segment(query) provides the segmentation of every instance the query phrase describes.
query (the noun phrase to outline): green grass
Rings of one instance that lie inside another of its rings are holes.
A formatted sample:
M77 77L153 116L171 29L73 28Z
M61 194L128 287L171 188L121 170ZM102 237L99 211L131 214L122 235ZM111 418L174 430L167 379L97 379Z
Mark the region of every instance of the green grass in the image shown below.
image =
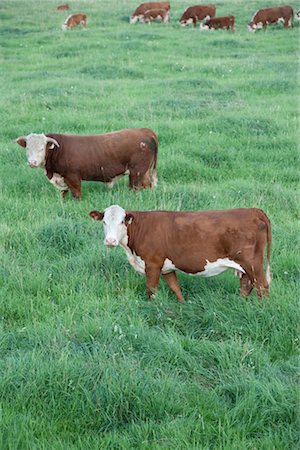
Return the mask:
M274 2L236 1L216 3L218 15L236 14L236 33L222 31L202 33L190 27L182 29L176 23L189 1L172 2L171 24L129 25L128 18L138 2L133 0L71 1L72 12L82 11L88 14L88 31L79 28L63 33L59 27L69 12L56 12L53 7L61 2L3 0L1 4L0 163L0 449L255 449L298 449L299 393L297 386L299 343L298 265L299 261L299 167L298 142L299 118L298 75L299 25L288 31L279 26L251 35L245 27L255 11ZM208 280L179 274L180 282L187 303L181 307L162 281L155 302L146 301L144 278L134 273L121 249L108 250L103 247L103 227L86 216L91 209L101 209L116 203L128 209L219 209L237 207L261 207L270 217L273 229L271 294L268 300L240 299L237 280L230 272ZM63 202L41 170L28 169L24 151L13 142L18 136L35 132L101 133L129 127L150 127L159 135L158 186L154 191L129 192L126 177L110 192L102 183L84 183L81 203L69 196Z

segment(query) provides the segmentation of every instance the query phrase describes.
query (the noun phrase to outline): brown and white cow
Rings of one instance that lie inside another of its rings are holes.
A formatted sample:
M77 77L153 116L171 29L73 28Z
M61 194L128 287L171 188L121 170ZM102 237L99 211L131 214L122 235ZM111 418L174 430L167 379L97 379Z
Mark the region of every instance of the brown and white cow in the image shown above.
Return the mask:
M248 31L255 31L264 28L265 30L268 24L274 24L282 22L285 28L292 27L293 9L289 6L281 6L277 7L274 7L262 9L257 11L254 15L251 21L248 25Z
M86 28L87 22L87 18L86 14L82 13L77 13L79 14L75 14L69 15L62 26L62 29L65 30L73 28L76 26L81 24L85 28Z
M141 3L136 9L130 18L130 24L133 24L139 21L143 21L144 15L147 12L154 9L161 9L165 10L169 12L170 10L170 2L144 2L146 3Z
M147 11L141 16L140 21L140 22L149 24L153 21L155 20L159 20L164 23L168 23L170 19L170 15L168 10L164 9L152 9Z
M104 212L94 210L88 213L93 219L103 221L105 238L103 243L108 246L121 246L125 251L129 262L138 273L146 275L146 287L148 296L152 297L156 292L161 274L180 302L184 302L175 271L206 277L217 275L228 269L233 269L235 274L240 277L240 292L242 296L249 296L254 286L258 296L268 295L271 278L270 262L271 230L270 222L266 214L260 209L251 208L189 212L159 211L126 211L118 205L107 207ZM264 255L266 244L268 245L266 275L264 271Z
M65 10L69 10L70 9L69 4L65 4L57 6L57 8L55 9L63 11Z
M129 174L129 187L133 189L148 188L154 187L157 183L156 166L157 160L158 140L156 134L148 128L140 128L118 131L100 135L80 135L51 133L46 135L42 134L32 134L20 137L15 141L21 146L26 148L28 163L31 168L43 168L47 177L51 183L61 191L63 198L69 189L76 198L81 199L81 181L99 181L107 183L110 188L116 180L123 175Z
M200 23L200 31L207 30L225 29L234 31L234 16L222 16L220 17L215 17L208 20L203 23L204 24Z
M196 27L197 20L199 21L211 18L215 16L216 9L215 5L210 4L208 5L199 5L188 7L183 14L179 22L181 26L185 26L189 24L193 23L194 27Z

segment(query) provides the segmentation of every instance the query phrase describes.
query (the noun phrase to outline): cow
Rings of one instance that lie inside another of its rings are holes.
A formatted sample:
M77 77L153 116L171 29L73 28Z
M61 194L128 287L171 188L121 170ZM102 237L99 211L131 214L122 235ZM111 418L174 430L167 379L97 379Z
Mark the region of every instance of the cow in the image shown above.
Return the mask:
M61 5L57 6L57 7L56 9L61 11L68 10L70 9L69 4L65 4Z
M159 20L164 23L168 23L170 19L170 15L168 10L164 9L152 9L147 11L140 17L140 22L149 24L153 21L155 20Z
M300 20L300 10L298 10L296 14L296 18L295 16L296 20Z
M16 141L20 146L26 148L28 163L31 168L43 168L47 177L52 184L60 190L63 199L70 189L75 198L81 199L81 181L100 181L106 183L111 188L116 180L123 175L129 175L129 187L135 190L154 187L157 183L156 166L157 162L158 140L156 134L148 128L139 128L118 131L100 135L82 135L49 133L51 134L31 134L19 137Z
M77 13L79 14L75 14L69 15L62 26L62 29L65 30L73 28L78 25L81 24L86 29L87 22L86 19L87 18L86 14L82 13Z
M248 31L255 31L264 28L265 30L268 24L274 24L282 22L286 28L292 27L293 9L289 6L281 6L277 7L274 7L262 9L257 11L254 15L251 21L248 25Z
M215 5L210 4L208 5L199 5L188 7L184 12L179 22L181 26L185 26L189 24L193 23L194 27L196 27L197 20L200 21L202 20L211 18L215 16L216 9Z
M130 24L134 24L138 21L143 21L144 14L148 11L155 9L163 9L169 12L170 10L170 2L148 2L144 3L141 3L136 9L133 13L130 18Z
M234 30L234 16L223 16L221 17L215 17L208 20L203 23L204 24L200 23L200 31L211 29L209 30L224 29L235 31Z
M155 296L161 274L180 302L185 302L176 275L176 271L207 277L218 275L228 269L233 269L235 274L240 277L240 294L247 297L255 286L257 297L268 295L271 278L270 260L271 240L271 225L267 216L262 210L255 208L246 208L223 210L214 210L190 212L184 211L126 211L118 205L112 205L102 212L95 210L89 212L89 216L96 220L103 221L105 238L103 243L107 246L115 247L119 245L124 249L130 264L137 272L146 276L146 290L149 298ZM264 253L267 244L267 266L265 275L264 268Z

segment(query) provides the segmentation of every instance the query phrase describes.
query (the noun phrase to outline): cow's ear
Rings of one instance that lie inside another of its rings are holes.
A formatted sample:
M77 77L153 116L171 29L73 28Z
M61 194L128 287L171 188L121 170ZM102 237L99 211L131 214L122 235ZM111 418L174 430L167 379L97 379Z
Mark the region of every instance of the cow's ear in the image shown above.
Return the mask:
M93 210L88 213L90 217L91 217L95 220L99 220L102 221L104 216L104 213L96 210Z
M25 148L26 148L26 144L27 140L26 136L22 136L18 138L17 138L15 142L19 144L21 146Z
M125 224L126 226L130 224L131 224L134 219L134 217L131 213L127 213L125 216Z

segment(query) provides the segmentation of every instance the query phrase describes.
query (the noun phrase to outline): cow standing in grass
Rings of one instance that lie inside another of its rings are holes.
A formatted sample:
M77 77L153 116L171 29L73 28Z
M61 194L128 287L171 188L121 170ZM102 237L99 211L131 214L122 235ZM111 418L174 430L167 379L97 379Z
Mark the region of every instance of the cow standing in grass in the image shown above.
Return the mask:
M164 9L154 9L146 11L140 19L140 22L150 24L152 21L157 20L161 21L161 22L165 23L169 22L170 18L169 11Z
M74 28L74 27L79 25L81 24L86 30L87 22L87 18L86 14L80 13L76 14L73 14L67 17L67 18L62 26L62 29L65 30Z
M125 251L129 262L137 272L146 275L146 285L148 297L155 295L161 274L180 302L184 302L176 274L176 270L190 274L211 277L231 268L240 279L240 292L242 296L249 296L254 286L258 296L268 295L271 278L270 264L271 226L268 217L262 210L254 208L235 209L219 211L176 212L172 211L126 211L118 205L113 205L102 212L94 210L88 213L93 219L103 221L105 237L103 244L114 247L120 245ZM268 246L266 275L264 271L264 254L266 245Z
M77 199L81 199L81 181L99 181L107 183L110 188L118 178L124 175L129 175L129 187L133 189L152 188L157 184L156 166L157 162L158 140L156 134L148 128L138 128L125 130L99 135L80 135L51 133L46 135L42 134L30 134L26 136L19 137L16 141L19 145L25 148L27 153L28 163L31 168L43 168L47 177L52 184L61 191L63 198L69 189Z
M198 20L199 21L205 20L211 18L215 16L216 9L215 5L200 5L192 6L186 9L181 17L179 22L181 26L185 26L192 23L195 28Z
M146 3L141 3L136 9L130 18L130 24L133 24L139 21L144 21L144 14L152 10L164 10L169 13L168 14L168 18L169 16L170 6L170 2L144 2Z
M207 30L227 29L228 30L234 31L234 16L223 16L221 17L215 17L208 20L203 23L200 24L200 31Z
M262 9L256 12L253 17L251 21L248 25L248 31L255 31L263 28L266 29L267 25L279 23L283 23L285 28L289 28L292 27L293 9L289 6L282 6L278 7L274 7Z

